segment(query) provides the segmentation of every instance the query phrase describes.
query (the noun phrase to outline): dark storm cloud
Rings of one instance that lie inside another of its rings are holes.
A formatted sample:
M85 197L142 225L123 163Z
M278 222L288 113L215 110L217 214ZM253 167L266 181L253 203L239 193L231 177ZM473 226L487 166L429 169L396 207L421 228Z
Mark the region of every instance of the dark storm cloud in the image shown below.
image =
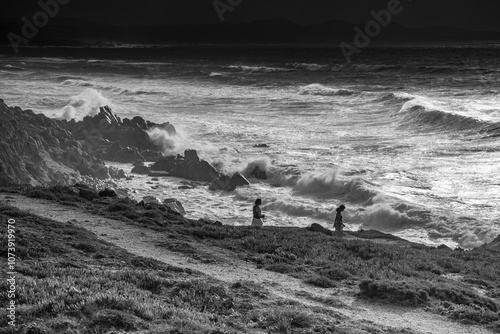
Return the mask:
M166 25L188 23L220 23L219 17L213 5L213 0L139 0L109 0L105 1L91 0L71 0L60 13L60 17L71 17L123 25ZM338 19L355 22L364 22L370 19L370 11L386 8L388 0L244 0L233 11L224 13L225 23L248 22L256 20L284 18L301 24L318 23L333 19ZM406 8L394 21L411 27L432 26L453 26L479 30L500 30L496 0L401 0L401 4ZM19 18L37 9L37 1L10 0L4 2L0 16L15 18ZM229 0L218 0L225 3Z

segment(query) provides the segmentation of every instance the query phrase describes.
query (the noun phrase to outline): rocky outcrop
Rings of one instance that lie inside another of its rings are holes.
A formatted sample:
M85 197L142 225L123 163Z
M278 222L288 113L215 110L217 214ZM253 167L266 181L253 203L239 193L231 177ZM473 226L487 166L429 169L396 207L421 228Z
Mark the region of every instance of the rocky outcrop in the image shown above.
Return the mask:
M159 160L150 167L152 172L149 175L156 172L166 172L170 176L178 177L194 181L211 182L209 188L212 191L221 190L232 191L241 186L249 185L250 183L241 173L237 172L231 177L225 174L219 172L208 162L199 158L197 154L196 150L185 150L184 156L180 155L174 156L168 156Z
M136 161L135 160L133 169L131 171L132 174L137 174L146 175L150 173L150 171L149 167L145 166L143 161Z
M174 198L168 198L163 201L163 204L170 208L172 210L178 213L182 216L183 216L187 213L186 212L181 202Z
M36 114L30 110L23 110L18 107L9 107L0 99L0 184L19 184L42 185L71 184L79 181L82 174L103 179L110 178L109 171L102 160L86 145L76 139L71 132L61 126L62 122L51 119L41 114Z
M491 250L500 252L500 235L491 242L485 245L485 248Z
M100 108L99 113L94 116L86 116L82 121L76 122L75 120L67 121L61 121L61 126L68 131L72 133L75 138L83 143L98 154L101 159L112 161L130 163L138 159L151 161L155 161L164 156L162 152L162 148L151 139L147 131L155 129L160 129L169 133L169 135L176 135L176 128L170 123L157 124L145 120L137 115L131 120L125 118L123 121L113 113L110 107L106 106Z
M230 191L234 191L238 187L249 185L250 183L241 173L237 172L231 177L222 173L219 178L213 180L209 186L209 189L213 191L221 190Z
M179 155L166 157L159 160L149 168L153 171L161 171L168 172L170 176L173 176L187 179L195 181L200 181L209 182L220 177L220 174L211 164L204 160L200 160L195 150L186 150L183 156Z
M325 228L319 224L315 223L312 224L306 228L307 230L312 232L321 233L331 236L333 235L333 232L330 230Z

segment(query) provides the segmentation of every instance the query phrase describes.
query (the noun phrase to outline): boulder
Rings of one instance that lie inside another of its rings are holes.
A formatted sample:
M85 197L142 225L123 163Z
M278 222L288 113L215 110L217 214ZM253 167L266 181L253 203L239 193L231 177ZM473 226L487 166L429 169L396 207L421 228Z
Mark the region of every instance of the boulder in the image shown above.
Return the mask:
M99 197L116 197L118 196L116 192L113 190L108 188L104 188L106 189L102 190L98 193L99 195Z
M231 178L228 188L225 190L232 191L233 191L238 187L249 185L250 185L250 183L240 172L236 172Z
M146 204L161 204L160 198L159 200L156 196L144 196L142 201Z
M145 161L155 162L162 158L166 157L165 156L162 152L153 150L144 150L140 152L143 157Z
M491 242L485 245L485 248L491 250L500 252L500 235Z
M259 166L256 166L252 172L249 174L252 175L258 179L267 180L267 175L265 171L261 170Z
M144 166L137 166L132 169L131 172L132 173L134 174L147 175L151 172L149 168L148 167L143 165Z
M312 232L321 233L331 236L333 235L333 232L330 230L325 228L319 224L315 223L312 224L306 228L307 230Z
M144 160L144 159L141 155L136 147L127 147L117 152L113 159L113 161L124 163L132 163L137 160Z
M170 208L172 210L178 213L182 216L184 216L186 213L184 208L181 202L174 198L169 198L164 200L163 204Z
M91 201L95 199L99 199L100 197L98 192L92 189L82 188L78 188L79 190L79 196L87 200Z
M208 182L212 181L220 176L219 172L209 163L204 160L199 160L195 150L186 150L184 157L179 155L166 157L159 160L149 168L153 171L161 171L168 172L172 176L183 178L195 181L199 181Z
M257 144L252 147L256 148L267 148L271 147L267 144Z
M111 178L118 179L126 179L127 177L127 176L124 170L113 166L112 166L107 169L109 169L109 173L111 177Z
M198 155L196 150L187 149L189 150L185 150L184 155L185 159L187 163L193 163L195 164L200 162Z
M231 179L228 175L222 174L220 176L212 181L209 186L209 190L215 191L226 190L230 187Z

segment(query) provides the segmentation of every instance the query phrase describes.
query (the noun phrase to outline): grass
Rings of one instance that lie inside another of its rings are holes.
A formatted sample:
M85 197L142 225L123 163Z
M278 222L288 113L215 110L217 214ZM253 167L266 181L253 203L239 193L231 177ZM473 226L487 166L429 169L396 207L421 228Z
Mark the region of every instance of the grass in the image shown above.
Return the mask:
M193 248L174 246L189 242L202 243L231 250L242 259L253 263L258 267L298 278L307 284L326 289L348 287L350 291L358 287L358 297L375 302L424 308L462 322L488 326L500 334L500 266L497 253L482 249L468 251L430 248L417 245L387 245L360 240L338 239L297 228L266 227L262 228L222 226L185 219L161 205L141 205L127 199L102 199L91 202L72 197L64 189L34 188L20 188L10 191L23 193L40 198L49 198L62 204L75 206L92 213L167 233L171 236L173 247L192 256ZM268 295L261 289L238 283L230 287L214 282L209 283L198 275L134 256L97 241L85 231L63 224L54 231L47 222L42 231L49 233L40 243L40 236L23 228L29 243L19 240L22 255L28 257L37 256L56 257L57 261L24 269L23 275L32 279L55 277L52 284L63 290L87 285L77 277L93 276L88 268L92 266L99 268L100 281L92 282L111 282L106 290L92 290L92 297L101 296L107 303L73 297L61 304L64 298L56 299L57 303L37 303L27 314L37 314L43 311L55 318L54 308L59 311L78 306L78 312L73 310L57 314L68 329L76 324L99 332L101 327L113 319L125 330L156 333L183 332L190 333L233 332L244 332L255 329L279 333L309 333L314 329L327 333L350 333L349 326L325 327L324 314L315 314L305 311L298 317L308 317L307 326L298 326L294 319L295 306L287 307L289 313L279 313L280 309L268 303ZM30 216L4 206L4 216L25 218ZM121 312L129 312L136 327L120 320ZM89 310L96 318L96 324L85 321L83 310ZM112 290L116 300L100 294ZM158 309L147 305L164 305L169 311ZM90 307L84 308L77 305L82 302ZM56 326L47 321L43 326ZM48 299L50 294L38 297ZM248 311L255 316L247 317ZM180 315L173 320L173 314Z

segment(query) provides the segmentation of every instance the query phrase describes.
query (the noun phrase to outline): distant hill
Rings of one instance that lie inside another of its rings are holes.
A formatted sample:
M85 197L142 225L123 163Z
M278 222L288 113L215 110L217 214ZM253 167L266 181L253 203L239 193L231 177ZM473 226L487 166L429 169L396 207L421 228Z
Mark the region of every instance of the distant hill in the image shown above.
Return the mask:
M111 43L116 44L166 44L235 43L321 43L328 42L333 43L344 41L351 43L355 35L353 28L357 26L363 29L366 23L355 23L335 20L313 25L300 25L283 19L259 21L243 24L231 24L227 23L213 24L188 24L184 25L135 27L110 25L77 19L66 19L52 19L28 44L33 45L91 45ZM438 40L455 41L488 40L500 40L500 32L476 31L470 31L458 28L444 27L409 28L393 22L376 37L376 41L434 41ZM1 19L0 24L0 44L6 45L10 44L7 37L8 32L13 32L20 35L23 23L20 19Z

